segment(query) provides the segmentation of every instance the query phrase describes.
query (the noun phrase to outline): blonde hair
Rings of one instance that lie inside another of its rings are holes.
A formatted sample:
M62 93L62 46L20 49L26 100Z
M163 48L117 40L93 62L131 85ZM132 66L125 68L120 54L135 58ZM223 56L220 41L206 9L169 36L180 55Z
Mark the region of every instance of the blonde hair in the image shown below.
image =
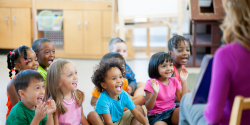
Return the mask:
M58 60L54 62L51 64L47 73L47 83L46 87L45 100L49 100L52 97L53 100L55 101L58 113L59 114L64 114L67 112L67 108L63 105L62 100L63 102L63 94L61 90L59 85L58 85L62 72L69 63L73 63L71 61L63 59L58 59ZM84 94L82 91L78 90L77 90L73 92L76 98L75 99L80 108L82 105L82 103L84 99Z
M231 42L236 41L245 46L247 44L249 44L250 45L250 13L250 1L248 0L222 0L223 2L223 6L225 10L226 14L225 18L222 25L221 24L221 28L223 31L223 39L226 43L230 43Z

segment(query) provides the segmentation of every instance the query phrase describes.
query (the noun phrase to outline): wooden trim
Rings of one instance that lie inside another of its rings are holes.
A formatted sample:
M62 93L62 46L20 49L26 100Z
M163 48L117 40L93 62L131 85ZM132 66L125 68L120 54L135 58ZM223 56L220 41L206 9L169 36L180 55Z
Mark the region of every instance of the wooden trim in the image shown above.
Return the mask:
M112 10L112 2L108 2L92 1L35 1L35 5L36 9L52 9L67 10L103 10Z
M15 8L13 7L22 8L31 8L32 6L32 1L30 0L21 0L23 1L19 0L0 0L0 7L8 7Z
M123 17L125 20L128 19L143 18L165 18L174 17L178 17L178 13L167 13L165 14L160 14L148 15L144 14L146 15L142 14L144 15L133 15L123 16Z

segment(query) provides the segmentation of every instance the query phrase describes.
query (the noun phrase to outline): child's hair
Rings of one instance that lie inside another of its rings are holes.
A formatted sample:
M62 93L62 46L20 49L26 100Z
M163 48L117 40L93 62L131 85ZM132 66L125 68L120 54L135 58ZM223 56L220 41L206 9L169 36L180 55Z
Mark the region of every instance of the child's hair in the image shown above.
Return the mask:
M107 74L108 70L109 70L114 67L120 68L118 69L121 71L123 78L125 74L124 73L124 68L122 68L122 66L124 63L123 61L117 58L110 58L103 62L100 62L98 66L96 67L96 71L95 69L93 76L92 74L92 81L96 87L99 92L102 92L103 88L102 89L101 83L104 83L105 82L105 78Z
M14 69L15 65L16 62L17 64L17 61L21 61L19 59L20 56L23 56L24 59L27 60L27 49L32 50L31 48L24 45L23 45L18 48L14 50L13 51L8 53L7 56L7 67L9 70L9 76L11 80L12 76L12 71L16 70L15 71L15 73L16 75L19 71L16 69Z
M162 76L160 75L158 70L158 66L166 61L167 62L171 62L172 64L173 60L173 59L170 54L163 52L157 52L159 53L155 53L154 56L153 54L149 62L148 73L150 78L158 78Z
M61 77L61 75L63 71L68 64L72 63L74 63L68 60L62 59L58 59L57 61L53 62L50 66L48 70L46 79L47 84L46 87L45 100L49 100L52 96L52 98L55 102L57 107L58 114L65 114L67 111L66 107L63 104L63 94L61 90L59 85L58 84ZM78 90L74 91L75 99L77 100L75 100L79 106L79 107L82 106L82 103L84 99L84 93L81 91L77 89Z
M172 37L168 42L168 49L169 51L173 51L173 48L177 49L178 47L178 43L179 45L181 41L187 41L190 47L190 54L192 54L192 48L190 40L185 38L185 37L178 35L176 35Z
M250 30L250 22L249 24L250 16L249 14L250 10L250 1L248 0L223 0L223 6L225 10L226 14L226 15L223 22L221 26L221 28L223 31L223 38L226 43L228 43L232 42L236 40L241 43L248 42L249 45L250 43L250 34L249 36Z
M104 62L108 59L113 58L117 58L123 61L125 65L125 61L123 57L121 57L123 56L116 52L111 52L106 54L102 57L102 58L100 62Z
M43 82L44 80L44 79L41 74L35 71L31 70L22 70L24 71L20 71L16 77L14 81L14 83L15 89L19 97L21 96L18 93L19 90L26 90L28 86L29 86L31 81L39 81Z
M119 37L115 37L117 38L114 38L110 41L108 46L109 52L112 52L113 48L116 43L125 43L126 45L126 42L120 38Z
M48 42L52 42L48 39L44 38L39 38L41 39L37 39L37 40L33 42L32 46L32 50L33 49L35 53L39 53L38 52L40 48L41 43Z

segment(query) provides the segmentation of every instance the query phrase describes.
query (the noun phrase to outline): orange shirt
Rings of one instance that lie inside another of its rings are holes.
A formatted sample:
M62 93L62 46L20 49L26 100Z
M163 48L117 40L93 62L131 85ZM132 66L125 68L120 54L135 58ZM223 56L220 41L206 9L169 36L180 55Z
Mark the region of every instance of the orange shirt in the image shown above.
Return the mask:
M96 88L96 86L91 93L94 97L99 98L100 94L101 94ZM128 90L128 80L124 78L124 81L123 90L126 91Z
M10 112L13 106L12 105L9 97L8 92L6 92L7 96L7 101L6 106L8 107L7 111L6 118L7 119ZM15 74L14 78L14 80L16 76Z

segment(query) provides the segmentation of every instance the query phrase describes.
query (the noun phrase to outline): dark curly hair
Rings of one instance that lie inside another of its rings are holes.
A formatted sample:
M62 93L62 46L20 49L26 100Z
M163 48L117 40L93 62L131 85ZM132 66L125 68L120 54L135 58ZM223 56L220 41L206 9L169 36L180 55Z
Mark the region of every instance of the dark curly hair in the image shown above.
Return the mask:
M98 64L94 72L94 73L91 78L92 78L92 81L96 87L99 92L102 92L103 88L102 89L101 83L104 83L105 82L105 78L107 74L108 70L109 70L114 67L120 68L119 69L121 72L123 77L125 76L124 72L124 68L122 68L122 66L124 63L123 61L118 58L110 58L103 62L100 62L99 65Z
M192 56L192 46L190 40L184 37L179 35L176 35L172 37L168 42L168 49L169 51L173 51L173 48L177 49L178 48L178 44L180 44L179 41L187 41L188 45L189 43L190 49L190 53Z
M32 50L30 47L23 45L21 46L20 47L16 49L11 52L10 51L7 55L7 67L9 70L9 77L12 78L12 70L15 70L15 74L17 74L19 71L16 69L14 69L14 66L17 61L19 61L19 57L22 55L25 60L27 60L27 49Z

